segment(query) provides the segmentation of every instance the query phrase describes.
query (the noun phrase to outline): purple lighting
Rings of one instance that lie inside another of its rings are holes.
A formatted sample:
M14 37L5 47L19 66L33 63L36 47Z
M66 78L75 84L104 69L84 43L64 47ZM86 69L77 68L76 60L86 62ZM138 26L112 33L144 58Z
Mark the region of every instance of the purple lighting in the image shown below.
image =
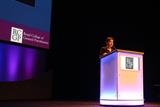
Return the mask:
M20 49L19 51L18 47L14 46L10 47L12 46L8 46L8 48L7 52L8 50L7 55L8 53L7 57L8 55L7 59L8 57L7 62L9 67L7 68L8 70L7 69L8 73L8 80L11 81L12 81L16 80L18 71L18 67L20 67L20 63L19 65L20 61L20 56L19 58L20 53Z
M117 77L116 73L117 67L116 68L117 62L116 60L117 54L115 53L112 54L108 56L110 57L106 57L102 59L101 60L101 82L100 86L101 84L100 88L101 92L100 95L100 99L112 99L116 100L117 98L117 93L116 89L117 87L117 83L116 79ZM111 68L112 65L113 67L112 69L108 69Z
M26 59L25 62L25 67L24 65L25 70L24 68L25 72L24 73L25 77L23 78L28 79L29 79L33 77L34 73L34 69L36 58L36 51L32 49L28 50L27 49L23 51L25 51L24 54L26 55L24 55Z
M143 100L141 101L136 100L138 101L134 100L136 101L128 101L130 100L126 101L128 100L116 101L118 100L112 101L107 100L105 101L106 100L101 100L100 103L102 105L107 105L105 104L110 105L117 105L115 106L120 105L126 106L129 105L127 106L131 105L129 106L135 105L133 106L138 105L144 105L144 101Z

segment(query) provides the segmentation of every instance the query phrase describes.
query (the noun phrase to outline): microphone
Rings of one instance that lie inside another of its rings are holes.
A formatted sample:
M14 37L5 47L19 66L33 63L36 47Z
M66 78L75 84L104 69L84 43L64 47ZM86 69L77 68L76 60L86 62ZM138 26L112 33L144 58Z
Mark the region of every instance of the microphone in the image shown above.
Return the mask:
M113 47L113 51L117 51L117 49L114 45Z

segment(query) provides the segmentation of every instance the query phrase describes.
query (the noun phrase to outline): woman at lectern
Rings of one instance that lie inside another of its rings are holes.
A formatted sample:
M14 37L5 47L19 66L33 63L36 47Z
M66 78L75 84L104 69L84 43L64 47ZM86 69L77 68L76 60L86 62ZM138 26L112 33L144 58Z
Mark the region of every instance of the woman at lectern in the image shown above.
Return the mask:
M106 42L105 40L106 46L103 46L100 50L100 57L104 56L109 53L114 52L112 51L116 50L115 46L114 45L114 38L112 36L108 36L110 37L107 37Z

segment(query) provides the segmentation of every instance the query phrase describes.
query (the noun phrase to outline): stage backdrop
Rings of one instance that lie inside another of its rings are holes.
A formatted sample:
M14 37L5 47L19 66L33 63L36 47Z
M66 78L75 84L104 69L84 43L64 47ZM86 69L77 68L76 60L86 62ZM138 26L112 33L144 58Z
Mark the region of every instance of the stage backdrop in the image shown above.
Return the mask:
M45 71L47 61L46 57L47 55L47 51L49 48L50 28L51 22L52 0L1 0L0 3L0 80L1 82L14 81L18 81L31 79L36 76Z

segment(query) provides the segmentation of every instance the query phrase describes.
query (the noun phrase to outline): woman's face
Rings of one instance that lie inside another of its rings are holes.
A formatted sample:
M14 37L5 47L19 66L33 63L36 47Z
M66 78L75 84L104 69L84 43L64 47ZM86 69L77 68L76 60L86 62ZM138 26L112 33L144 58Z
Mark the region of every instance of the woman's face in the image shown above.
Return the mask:
M111 39L107 42L107 46L110 48L113 47L114 43L115 42Z

